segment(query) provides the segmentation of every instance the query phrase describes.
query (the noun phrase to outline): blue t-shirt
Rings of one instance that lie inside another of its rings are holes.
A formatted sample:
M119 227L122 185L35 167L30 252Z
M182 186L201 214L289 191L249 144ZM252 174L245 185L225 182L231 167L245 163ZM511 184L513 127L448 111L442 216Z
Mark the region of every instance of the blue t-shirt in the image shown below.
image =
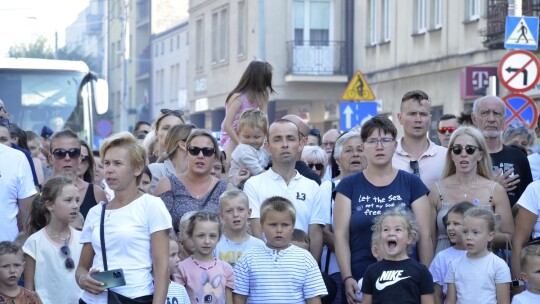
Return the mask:
M336 187L336 191L342 194L351 200L351 215L349 233L349 242L351 254L351 266L352 274L357 280L363 277L367 267L376 261L371 252L371 240L373 219L388 209L391 209L400 205L404 205L406 209L411 211L411 204L421 197L429 193L429 191L420 178L410 173L398 169L397 177L388 185L380 187L375 186L366 179L362 171L344 178ZM416 249L409 257L417 259Z

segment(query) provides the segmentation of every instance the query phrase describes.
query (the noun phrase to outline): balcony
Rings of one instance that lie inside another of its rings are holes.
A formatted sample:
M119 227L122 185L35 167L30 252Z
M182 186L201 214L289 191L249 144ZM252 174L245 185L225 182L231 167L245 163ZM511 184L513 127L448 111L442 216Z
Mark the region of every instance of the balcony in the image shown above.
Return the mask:
M505 24L508 13L508 0L487 0L487 27L481 31L482 36L484 36L484 41L483 43L486 48L493 49L504 49ZM540 1L536 0L522 0L522 16L540 16Z
M347 78L345 70L344 53L345 41L287 41L287 72L286 81L313 81L346 82Z
M143 26L149 23L150 19L150 12L151 10L150 5L150 1L148 0L137 0L137 5L136 7L137 11L136 18L136 22L137 26Z
M140 79L145 77L149 75L150 71L150 54L149 49L147 46L141 53L138 57L137 62L137 78Z

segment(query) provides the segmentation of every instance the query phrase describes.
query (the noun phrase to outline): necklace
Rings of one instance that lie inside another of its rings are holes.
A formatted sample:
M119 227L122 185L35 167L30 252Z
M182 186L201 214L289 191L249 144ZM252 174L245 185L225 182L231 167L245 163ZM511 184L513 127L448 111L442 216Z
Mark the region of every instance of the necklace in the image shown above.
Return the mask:
M188 191L191 196L198 200L199 199L203 197L205 195L211 190L213 185L214 185L214 179L215 178L211 177L211 182L209 188L204 192L199 195L198 195L194 193L190 190ZM186 180L189 181L190 184L194 184L191 181L187 176L187 174L184 174ZM188 190L187 188L186 186L186 190Z
M195 265L199 267L200 269L205 270L209 270L213 268L217 265L217 259L218 258L214 257L214 261L213 265L212 265L208 267L204 267L199 264L193 257L192 255L191 258Z
M62 243L67 244L69 240L70 236L70 232L67 233L65 237L66 238L62 238L59 234L54 234L50 232L52 231L47 231L48 235L52 238L55 238L62 241Z
M469 194L467 193L470 191L474 188L475 188L478 182L478 178L477 176L474 182L474 183L467 187L469 191L465 191L464 189L458 181L458 188L463 192L464 196L464 198L468 198Z

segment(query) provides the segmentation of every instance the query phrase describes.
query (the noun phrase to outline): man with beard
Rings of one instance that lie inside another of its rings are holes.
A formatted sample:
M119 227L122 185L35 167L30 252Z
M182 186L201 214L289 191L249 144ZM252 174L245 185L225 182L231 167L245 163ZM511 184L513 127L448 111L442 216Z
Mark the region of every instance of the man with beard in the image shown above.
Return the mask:
M505 121L506 112L504 102L499 98L495 96L485 96L476 100L473 106L472 117L473 123L482 133L486 141L486 145L492 159L494 176L497 182L503 186L506 190L512 207L513 207L529 183L532 183L532 178L530 166L526 156L518 149L503 145L502 138L502 133Z

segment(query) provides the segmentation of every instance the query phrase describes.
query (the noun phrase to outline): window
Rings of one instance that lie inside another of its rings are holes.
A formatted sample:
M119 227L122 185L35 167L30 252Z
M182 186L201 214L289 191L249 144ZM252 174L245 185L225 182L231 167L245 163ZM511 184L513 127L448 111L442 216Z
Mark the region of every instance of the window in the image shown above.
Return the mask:
M155 43L155 46L154 57L158 57L159 48L157 43L156 45Z
M390 0L384 0L383 3L383 16L382 31L383 41L385 42L389 42L390 40Z
M237 38L237 56L242 57L246 55L247 50L246 46L247 34L246 5L245 1L239 1L238 4L237 33L238 37Z
M468 21L474 21L479 19L480 15L480 10L479 5L480 7L480 1L478 0L466 0L466 16L465 20Z
M116 65L115 60L116 58L115 53L116 55L115 43L112 43L111 46L111 52L112 56L110 56L110 66L114 68Z
M312 46L328 46L330 38L330 21L332 8L329 0L295 0L293 3L293 32L295 45L301 46L307 43Z
M369 15L370 13L369 22L369 45L373 45L377 44L377 14L377 1L379 0L370 0L369 3Z
M120 67L122 63L123 50L121 46L121 40L117 41L117 50L116 54L117 60L117 66Z
M170 43L170 52L173 52L173 39L171 36Z
M164 53L164 41L162 41L161 44L161 55L165 54Z
M227 61L228 51L228 7L224 6L217 10L212 13L212 28L211 39L212 43L211 60L212 64L222 63Z
M178 39L176 39L177 43L177 49L180 49L180 35L178 34L176 38Z
M416 0L415 3L416 4L415 11L415 33L417 34L421 34L426 32L426 21L425 23L426 9L425 0Z
M198 70L203 70L204 46L203 18L199 18L196 22L195 35L196 42L195 51L196 49L195 56L195 68Z
M438 29L442 28L442 0L433 0L432 7L432 13L431 15L433 19L432 22L432 29Z

